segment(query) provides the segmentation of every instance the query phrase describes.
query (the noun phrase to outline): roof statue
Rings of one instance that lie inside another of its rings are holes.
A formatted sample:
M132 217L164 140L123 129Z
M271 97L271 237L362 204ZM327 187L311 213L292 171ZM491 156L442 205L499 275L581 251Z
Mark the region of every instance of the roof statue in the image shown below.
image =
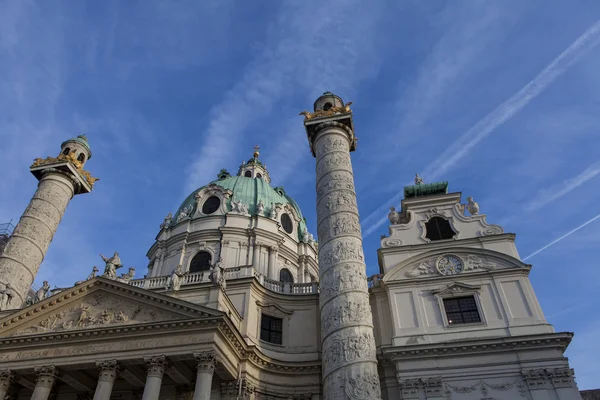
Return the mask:
M467 206L466 208L471 215L477 215L479 212L479 207L478 203L473 200L473 197L469 196L468 196L467 200L468 200Z
M424 182L421 176L417 173L415 176L415 177L414 181L415 185L420 185L424 183Z

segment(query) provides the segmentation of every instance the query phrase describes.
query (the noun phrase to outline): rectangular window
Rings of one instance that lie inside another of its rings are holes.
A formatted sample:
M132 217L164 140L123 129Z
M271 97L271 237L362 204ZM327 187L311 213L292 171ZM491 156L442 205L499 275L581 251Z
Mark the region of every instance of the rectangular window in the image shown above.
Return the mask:
M282 345L282 319L273 317L263 314L262 313L261 322L261 330L260 339L264 341L272 343Z
M481 322L481 319L474 296L467 296L469 297L451 298L447 298L443 299L444 306L447 319L449 325L476 323Z

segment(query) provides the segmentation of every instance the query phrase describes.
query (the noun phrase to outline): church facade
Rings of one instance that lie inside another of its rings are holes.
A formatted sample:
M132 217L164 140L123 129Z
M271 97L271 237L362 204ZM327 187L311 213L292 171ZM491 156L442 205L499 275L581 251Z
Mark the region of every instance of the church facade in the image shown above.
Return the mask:
M349 399L580 400L574 374L563 354L574 334L555 331L545 318L528 277L532 266L521 262L514 241L516 236L489 222L471 197L464 203L460 193L449 192L447 182L426 183L417 175L415 185L406 187L400 209L389 210L389 235L383 236L378 254L380 273L367 278L350 154L356 147L350 104L328 91L315 102L313 112L302 112L311 150L316 159L317 237L309 232L299 205L280 187L273 187L268 169L260 159L259 149L232 174L223 169L215 175L215 180L192 192L175 212L167 214L148 253L149 262L144 278L135 279L135 269L124 270L118 252L102 258L104 267L85 271L74 286L51 291L47 282L34 294L29 288L71 197L91 191L96 180L83 167L92 154L85 135L63 142L59 156L35 160L30 170L41 183L0 255L0 398L46 400L115 399L172 400L247 399Z

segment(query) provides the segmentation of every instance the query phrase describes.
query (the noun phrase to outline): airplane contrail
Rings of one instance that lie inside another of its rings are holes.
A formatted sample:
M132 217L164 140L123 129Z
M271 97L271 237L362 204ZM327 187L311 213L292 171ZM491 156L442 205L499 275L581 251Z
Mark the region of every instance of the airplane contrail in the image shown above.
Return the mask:
M534 78L516 93L479 121L450 146L432 165L423 172L422 176L428 179L435 180L439 176L444 174L459 161L466 156L475 145L488 136L496 129L521 110L556 80L559 76L576 62L589 50L600 42L600 20L598 20ZM370 225L364 229L364 237L372 233L387 220L384 212L389 206L397 203L404 190L402 190L364 219L363 225ZM375 218L379 218L376 222L372 223Z
M522 259L522 261L525 261L530 258L536 255L569 236L583 228L589 224L600 218L600 214L599 214L594 217L576 228L572 230L555 240Z

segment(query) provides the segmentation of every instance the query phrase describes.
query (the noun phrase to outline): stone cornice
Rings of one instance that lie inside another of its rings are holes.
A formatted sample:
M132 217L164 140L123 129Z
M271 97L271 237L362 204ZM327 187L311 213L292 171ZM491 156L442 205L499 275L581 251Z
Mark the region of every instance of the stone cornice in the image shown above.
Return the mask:
M507 240L514 242L517 234L511 233L503 233L501 234L468 238L452 240L453 239L417 244L405 245L401 246L382 248L378 249L378 253L396 254L409 253L417 253L436 250L440 250L444 249L452 252L455 247L465 247L469 248L469 245L479 245L486 242L503 242ZM472 247L472 249L482 249L479 247Z
M485 338L447 342L431 344L425 344L398 346L380 347L380 353L379 357L394 361L398 361L416 358L420 359L427 358L453 357L459 354L463 355L524 350L538 350L551 348L555 349L557 348L564 352L572 339L574 333L566 332L559 333L498 338Z

